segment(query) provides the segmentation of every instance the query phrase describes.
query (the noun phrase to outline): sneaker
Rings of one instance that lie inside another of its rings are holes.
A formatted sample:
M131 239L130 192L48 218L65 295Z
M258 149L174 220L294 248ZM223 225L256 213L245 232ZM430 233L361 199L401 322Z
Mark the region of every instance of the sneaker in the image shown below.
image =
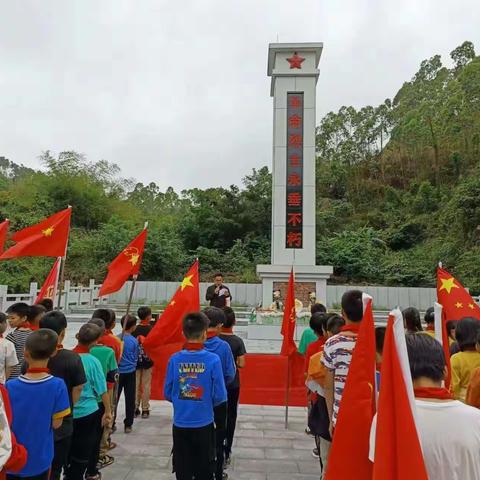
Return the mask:
M124 429L124 433L127 434L131 433L132 431L132 427L130 426L125 426Z
M109 466L113 464L114 462L114 457L113 457L110 455L103 455L105 456L99 458L99 460L97 464L97 470L99 470Z
M317 459L318 459L320 455L319 456L319 452L318 448L316 448L312 450L312 456Z
M87 475L85 476L85 480L101 480L102 478L102 476L100 472L96 473L98 474L92 475Z
M140 414L141 412L140 413L140 409L136 408L134 415L136 419Z
M149 418L150 412L149 414L149 410L146 410L142 411L141 419L145 419Z
M225 472L223 472L222 476L222 480L228 480L228 478L229 478L227 473Z

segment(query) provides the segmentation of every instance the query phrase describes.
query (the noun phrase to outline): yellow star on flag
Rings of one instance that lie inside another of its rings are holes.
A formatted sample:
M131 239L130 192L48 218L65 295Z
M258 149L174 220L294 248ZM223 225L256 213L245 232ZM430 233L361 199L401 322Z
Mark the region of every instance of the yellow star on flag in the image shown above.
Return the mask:
M191 280L193 277L193 275L189 275L185 277L184 278L181 283L181 291L182 291L187 287L192 287L194 286L191 281Z
M475 307L474 308L474 304L471 303L467 306L469 306L469 308L473 310Z
M456 280L452 277L448 279L441 279L442 285L440 288L440 292L442 290L446 290L448 294L450 294L452 289L455 288L460 288L454 283L455 281Z
M140 256L137 254L132 254L131 256L130 254L130 259L128 261L133 265L131 266L135 266L138 262Z
M54 231L54 227L52 226L51 226L44 230L42 230L42 234L46 237L51 237Z
M456 308L463 308L463 304L461 302L457 302L455 305Z
M176 303L176 301L174 300L172 300L169 305L172 306L174 306Z

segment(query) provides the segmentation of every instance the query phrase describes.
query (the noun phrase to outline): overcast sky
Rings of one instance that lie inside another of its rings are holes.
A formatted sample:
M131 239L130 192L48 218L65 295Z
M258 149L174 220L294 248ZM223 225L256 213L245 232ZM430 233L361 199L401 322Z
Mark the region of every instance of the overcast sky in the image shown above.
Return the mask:
M266 70L268 42L322 41L324 45L318 89L317 124L322 115L343 105L375 105L394 95L403 82L414 74L421 60L439 52L447 62L449 52L465 40L472 40L480 53L480 1L474 0L289 0L0 0L0 155L29 166L39 167L38 154L48 149L54 152L71 149L84 153L90 160L103 159L120 164L123 175L145 182L155 181L163 190L170 185L177 189L237 184L253 168L271 164L272 107Z

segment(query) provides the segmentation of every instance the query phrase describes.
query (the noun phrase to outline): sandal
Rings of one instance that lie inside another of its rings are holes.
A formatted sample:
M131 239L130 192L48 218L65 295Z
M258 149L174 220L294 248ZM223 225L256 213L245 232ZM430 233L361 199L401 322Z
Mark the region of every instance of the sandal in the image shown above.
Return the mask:
M114 463L114 457L113 457L109 455L104 455L103 457L99 458L99 460L97 464L97 469L99 470L111 465Z
M102 476L100 472L95 475L85 476L85 480L101 480L102 478Z
M108 443L107 448L109 451L114 449L118 446L117 445L115 442L112 442L111 439Z

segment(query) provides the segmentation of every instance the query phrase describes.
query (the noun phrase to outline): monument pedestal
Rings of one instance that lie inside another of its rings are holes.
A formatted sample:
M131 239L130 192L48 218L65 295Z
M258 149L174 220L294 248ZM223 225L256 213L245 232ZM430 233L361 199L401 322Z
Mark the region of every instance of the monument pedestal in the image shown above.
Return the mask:
M315 131L316 123L316 86L319 74L318 67L323 47L323 43L277 43L269 45L267 73L271 78L271 95L273 99L273 150L272 183L272 238L271 265L257 265L257 273L263 282L263 308L269 308L273 301L272 296L273 290L278 289L284 294L292 266L294 267L297 297L305 304L309 292L315 291L317 301L326 304L326 281L334 271L331 266L315 266L316 222L316 203L315 199L316 177Z
M298 289L305 289L305 294L311 291L315 291L317 301L326 305L327 300L326 295L326 291L327 281L333 272L333 267L329 266L316 266L318 265L309 266L295 265L294 267L296 290L296 294ZM279 288L277 284L288 283L290 272L293 265L257 265L257 273L262 280L262 308L269 308L273 301L272 295L274 290ZM307 306L305 300L306 296L301 294L296 296Z

